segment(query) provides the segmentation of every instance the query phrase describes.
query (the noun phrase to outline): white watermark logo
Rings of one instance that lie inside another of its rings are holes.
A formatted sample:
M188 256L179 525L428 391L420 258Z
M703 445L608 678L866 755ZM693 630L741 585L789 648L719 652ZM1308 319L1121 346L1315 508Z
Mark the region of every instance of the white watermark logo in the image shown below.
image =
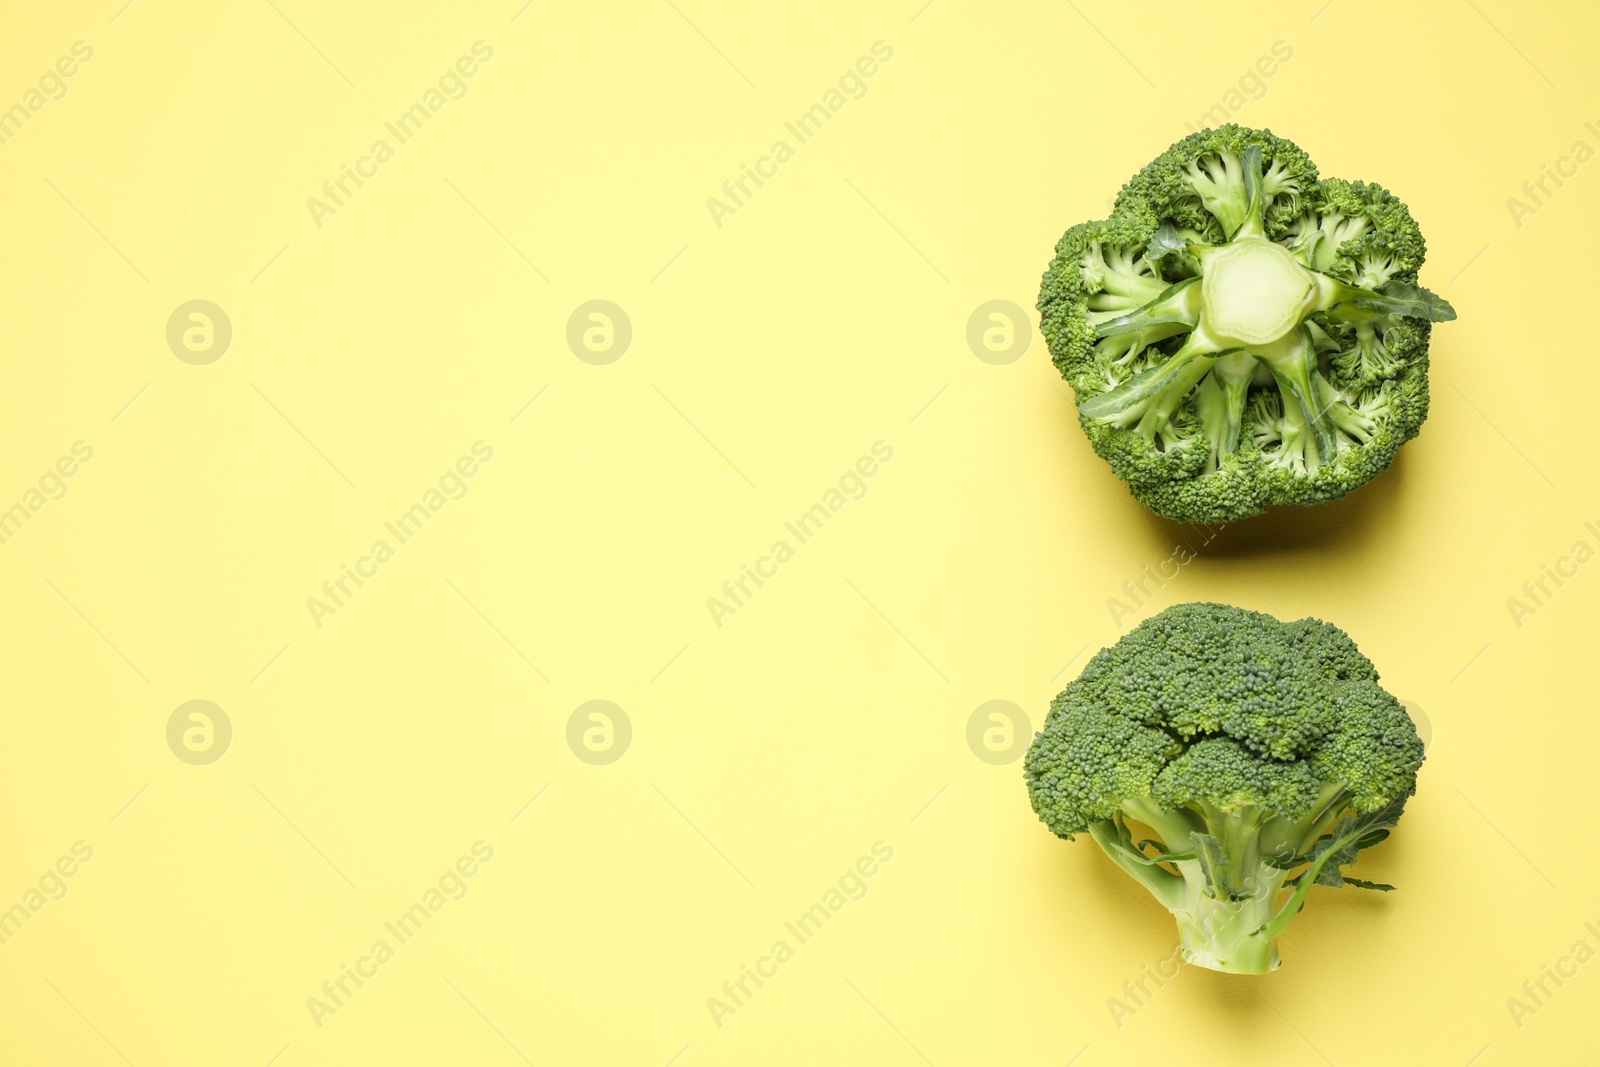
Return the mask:
M1537 976L1522 983L1520 996L1508 997L1506 1004L1512 1020L1518 1030L1524 1027L1526 1019L1536 1015L1551 1003L1568 982L1577 977L1581 969L1597 955L1587 940L1579 939L1571 947L1567 953L1557 958L1553 964L1541 964ZM1591 921L1584 924L1585 930L1592 936L1600 939L1600 927Z
M1523 229L1526 219L1535 215L1555 199L1567 182L1577 177L1582 167L1596 156L1596 151L1587 140L1580 138L1574 141L1567 153L1557 158L1554 162L1541 164L1539 175L1524 182L1520 191L1523 196L1508 198L1506 204L1512 220L1517 229ZM1591 136L1600 141L1600 127L1591 121L1585 123L1584 130Z
M1154 564L1145 564L1137 577L1124 581L1121 591L1122 597L1109 597L1106 603L1113 622L1120 632L1131 621L1143 613L1157 598L1160 591L1181 573L1182 568L1199 556L1197 551L1188 541L1174 544L1171 554ZM1199 536L1198 543L1202 548L1216 538L1221 528L1193 526Z
M351 564L341 564L339 573L322 584L321 595L307 598L306 605L314 625L320 630L325 624L325 619L341 611L367 583L378 575L381 567L395 557L398 548L410 542L420 533L424 525L450 502L464 499L469 493L469 481L494 455L493 447L482 439L471 445L471 455L461 455L417 501L391 521L384 523L384 530L394 539L380 538L374 541L366 554L359 557Z
M868 895L868 881L894 857L894 849L884 841L880 840L870 846L870 855L861 855L822 895L820 899L792 920L784 923L785 936L774 941L766 953L756 958L754 965L742 963L736 977L724 981L719 996L707 997L706 1006L716 1027L721 1030L728 1018L742 1011L765 985L778 976L780 967L794 958L798 948L812 941L828 922L851 902L863 899Z
M394 958L399 948L414 940L428 922L442 911L449 902L463 900L469 893L469 882L495 855L493 847L482 839L473 843L469 854L463 854L426 889L418 900L392 920L383 924L387 936L376 939L366 953L356 958L352 964L341 964L337 975L323 983L318 995L307 998L306 1005L315 1026L321 1030L326 1024L326 1019L344 1009L361 989L379 974L380 969Z
M323 183L320 196L307 198L306 205L316 229L324 228L326 219L342 210L368 182L379 174L380 168L395 157L398 147L407 144L419 134L425 125L450 102L464 99L469 93L468 80L479 72L480 65L493 59L495 50L482 39L470 46L471 55L462 55L438 77L436 84L426 89L420 98L383 126L389 137L375 139L367 153L355 159L354 164L341 164L337 175Z
M705 204L717 229L723 228L727 219L746 206L765 185L779 174L779 169L795 157L797 147L806 144L819 134L825 125L852 100L859 101L868 94L868 82L894 55L894 48L880 39L871 46L870 55L862 55L822 95L820 99L783 126L788 137L776 139L766 153L756 159L753 164L741 164L737 175L723 183L719 196L709 197Z
M1552 601L1559 591L1579 575L1581 568L1596 556L1596 551L1587 540L1579 539L1572 544L1567 553L1557 558L1553 564L1541 564L1538 574L1524 581L1519 595L1507 598L1506 606L1516 629L1523 628L1526 619L1535 615ZM1600 531L1593 522L1587 522L1584 529L1593 537L1600 540Z
M1245 70L1233 85L1224 92L1222 98L1194 121L1184 125L1191 133L1232 122L1248 103L1264 99L1268 92L1267 80L1275 76L1294 56L1294 49L1284 41L1280 40L1273 43L1268 54L1261 55L1253 65Z
M871 446L870 454L859 457L816 502L784 525L786 536L775 539L766 554L757 558L753 564L742 564L737 576L723 582L722 595L709 597L706 602L712 623L720 630L729 616L735 615L746 606L766 583L776 577L781 567L795 557L797 550L815 538L827 523L851 502L863 499L868 494L868 482L894 455L893 447L880 439Z

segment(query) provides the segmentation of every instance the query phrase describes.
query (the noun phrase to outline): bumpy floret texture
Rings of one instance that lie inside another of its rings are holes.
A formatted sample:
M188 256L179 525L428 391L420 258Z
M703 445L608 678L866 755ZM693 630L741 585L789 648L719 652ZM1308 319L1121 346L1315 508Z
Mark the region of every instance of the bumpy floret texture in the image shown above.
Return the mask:
M1302 819L1334 795L1355 811L1373 811L1412 792L1423 747L1402 704L1379 686L1377 670L1340 628L1312 618L1291 622L1225 605L1199 603L1174 606L1137 626L1112 647L1100 651L1056 699L1026 761L1026 776L1036 812L1057 836L1072 837L1134 802L1152 802L1160 808L1236 812L1249 806L1286 819Z
M1267 131L1231 125L1190 135L1141 170L1121 190L1109 219L1076 224L1063 235L1043 279L1038 306L1053 362L1078 396L1081 424L1093 447L1146 507L1175 521L1235 521L1277 505L1318 503L1342 497L1386 471L1401 446L1417 435L1427 415L1430 323L1455 317L1447 304L1416 286L1426 251L1422 235L1405 204L1378 185L1323 177L1300 147ZM1244 340L1226 333L1217 310L1234 300L1216 267L1222 249L1254 242L1271 243L1292 255L1295 268L1269 262L1290 284L1307 279L1313 292L1280 323ZM1187 281L1194 292L1173 291Z

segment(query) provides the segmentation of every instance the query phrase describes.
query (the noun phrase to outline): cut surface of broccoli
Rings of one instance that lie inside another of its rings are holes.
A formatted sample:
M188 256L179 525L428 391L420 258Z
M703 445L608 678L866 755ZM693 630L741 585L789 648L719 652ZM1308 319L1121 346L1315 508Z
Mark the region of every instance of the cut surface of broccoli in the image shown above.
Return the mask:
M1095 449L1148 508L1180 522L1228 522L1283 504L1311 504L1339 498L1382 473L1426 418L1430 324L1455 318L1451 305L1416 284L1426 247L1406 206L1378 185L1319 178L1314 164L1299 147L1264 130L1228 126L1191 135L1171 147L1125 185L1109 219L1075 225L1062 237L1042 284L1038 309L1054 363L1076 392L1081 423Z

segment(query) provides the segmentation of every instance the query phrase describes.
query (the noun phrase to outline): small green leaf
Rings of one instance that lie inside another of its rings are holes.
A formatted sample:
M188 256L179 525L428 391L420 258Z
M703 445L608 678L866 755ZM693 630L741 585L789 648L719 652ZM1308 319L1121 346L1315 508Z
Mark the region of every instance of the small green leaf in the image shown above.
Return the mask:
M1298 887L1308 873L1316 871L1314 884L1337 888L1346 885L1388 891L1394 887L1343 876L1342 867L1352 864L1361 850L1385 839L1402 814L1407 798L1403 796L1375 812L1350 814L1340 819L1330 832L1318 840L1306 858L1313 866L1286 884Z
M1451 305L1441 297L1421 287L1405 282L1391 281L1376 292L1360 291L1351 300L1355 305L1382 315L1418 318L1433 322L1454 321L1457 315Z
M1147 260L1154 263L1169 255L1181 255L1187 252L1189 243L1170 222L1164 222L1154 233L1147 244L1144 255Z
M1361 879L1347 877L1343 879L1344 884L1358 888L1375 891L1388 892L1394 891L1396 887L1388 884L1368 881Z
M1356 842L1356 848L1360 850L1368 848L1381 842L1390 836L1390 829L1380 828L1369 832Z

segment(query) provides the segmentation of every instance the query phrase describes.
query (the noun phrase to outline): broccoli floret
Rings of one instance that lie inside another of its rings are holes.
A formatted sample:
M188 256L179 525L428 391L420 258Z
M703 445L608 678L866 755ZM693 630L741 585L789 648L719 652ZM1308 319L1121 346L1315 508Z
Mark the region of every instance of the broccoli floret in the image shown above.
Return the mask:
M1346 345L1334 356L1333 365L1339 376L1352 383L1371 384L1395 377L1403 368L1403 363L1393 356L1383 335L1397 328L1391 327L1380 332L1382 320L1357 324L1348 330Z
M1077 393L1081 423L1095 449L1147 507L1179 522L1228 522L1283 504L1310 504L1339 498L1385 471L1399 447L1416 435L1426 414L1427 350L1431 323L1455 318L1449 304L1415 284L1426 251L1421 232L1404 204L1378 185L1320 177L1304 151L1267 131L1231 125L1187 136L1141 170L1120 192L1110 219L1076 225L1063 236L1044 279L1038 305L1053 361ZM1359 405L1356 397L1405 396L1409 402ZM1272 419L1245 417L1266 410L1257 398L1276 395Z
M1380 686L1377 671L1343 630L1316 619L1291 622L1221 604L1193 603L1169 607L1097 654L1056 699L1026 758L1025 775L1034 809L1049 829L1066 840L1087 831L1122 869L1146 887L1176 917L1185 960L1231 973L1263 973L1280 965L1276 939L1301 909L1313 884L1392 889L1345 876L1341 869L1394 828L1415 786L1424 748L1404 707ZM1265 419L1279 398L1252 400L1251 416ZM1135 822L1153 833L1135 836Z
M1124 247L1104 247L1098 242L1090 245L1078 259L1086 290L1091 294L1089 302L1092 309L1098 311L1127 311L1135 309L1155 298L1167 287L1149 263L1142 256Z
M1363 215L1347 216L1340 211L1331 209L1326 213L1306 212L1291 225L1290 232L1284 243L1308 268L1325 271L1332 266L1346 242L1356 240L1370 230L1370 220Z

